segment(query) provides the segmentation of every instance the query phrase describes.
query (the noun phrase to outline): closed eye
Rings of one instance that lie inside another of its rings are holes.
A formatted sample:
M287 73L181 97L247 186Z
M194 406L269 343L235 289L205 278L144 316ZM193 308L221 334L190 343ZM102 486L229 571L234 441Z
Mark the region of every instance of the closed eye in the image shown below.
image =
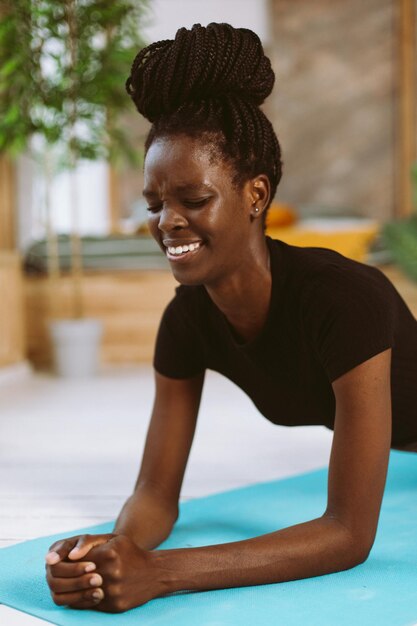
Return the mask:
M183 200L182 203L186 208L199 208L205 205L210 199L211 198L202 198L204 199L196 200ZM149 206L147 207L147 211L151 213L156 213L162 209L162 204L157 204L159 205Z
M184 200L183 202L184 206L192 208L198 208L203 206L211 199L209 198L202 198L204 199L196 200Z
M149 206L147 207L147 211L151 213L157 213L162 207L162 205L157 205L153 206Z

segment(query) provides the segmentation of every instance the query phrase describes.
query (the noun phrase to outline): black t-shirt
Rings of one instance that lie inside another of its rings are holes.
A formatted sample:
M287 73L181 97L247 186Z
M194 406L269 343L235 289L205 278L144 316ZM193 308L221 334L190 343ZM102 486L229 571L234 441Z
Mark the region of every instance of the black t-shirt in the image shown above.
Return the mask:
M335 414L335 398L331 383L343 374L382 351L392 347L392 362L391 379L393 422L392 445L398 445L417 440L417 322L399 293L385 275L377 268L349 259L330 249L314 247L297 247L266 237L271 257L272 291L267 321L254 341L239 343L227 319L210 298L204 286L179 286L174 297L165 310L159 327L154 358L154 367L162 375L173 378L189 378L207 369L218 371L231 380L247 393L262 414L273 423L289 426L304 425L323 425L333 430Z

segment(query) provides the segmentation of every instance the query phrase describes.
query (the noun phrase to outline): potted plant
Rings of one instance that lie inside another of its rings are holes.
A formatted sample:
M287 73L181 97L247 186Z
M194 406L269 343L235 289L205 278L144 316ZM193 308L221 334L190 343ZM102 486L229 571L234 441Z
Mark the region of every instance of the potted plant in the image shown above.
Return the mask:
M139 163L140 157L120 125L118 116L130 105L123 86L133 58L143 43L140 34L140 24L146 5L145 0L61 0L1 0L0 9L0 152L14 157L27 149L42 167L46 184L45 200L46 232L48 247L48 272L50 287L50 316L55 317L60 272L59 257L59 240L53 228L53 210L49 197L50 181L61 171L68 170L71 178L71 194L72 230L70 234L71 252L71 319L51 319L49 324L58 374L66 376L80 376L95 373L98 361L99 339L102 331L100 320L85 318L82 291L82 244L77 222L77 194L75 171L80 160L107 160L117 166L126 159L131 163Z

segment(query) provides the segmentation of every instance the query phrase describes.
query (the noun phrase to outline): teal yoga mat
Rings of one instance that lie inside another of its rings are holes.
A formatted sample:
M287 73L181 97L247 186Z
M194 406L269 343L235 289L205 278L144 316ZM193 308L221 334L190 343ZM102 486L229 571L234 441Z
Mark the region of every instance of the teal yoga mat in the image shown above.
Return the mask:
M278 626L353 626L410 626L417 622L417 454L391 450L388 477L376 540L368 560L364 564L347 571L309 579L276 584L209 591L177 593L153 600L145 605L121 614L74 610L67 607L58 607L52 602L45 579L44 556L50 544L58 538L83 532L98 533L112 531L112 522L24 542L0 550L0 602L59 625L103 626L107 624L153 626ZM327 469L321 469L290 478L262 483L217 494L180 504L180 517L169 539L160 545L164 548L193 547L246 539L320 516L326 506Z

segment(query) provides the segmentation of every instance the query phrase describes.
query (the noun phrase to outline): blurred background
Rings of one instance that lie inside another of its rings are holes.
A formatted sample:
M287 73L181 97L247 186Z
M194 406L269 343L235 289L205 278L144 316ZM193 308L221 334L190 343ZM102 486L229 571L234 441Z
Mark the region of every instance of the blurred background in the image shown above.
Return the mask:
M155 335L161 313L176 285L165 259L147 232L145 204L141 199L143 144L149 125L135 110L123 87L133 59L140 47L158 39L173 38L178 27L220 20L256 31L260 37L276 74L275 88L264 107L275 128L283 149L284 173L268 221L268 234L294 245L328 247L358 261L378 265L393 280L412 308L417 303L416 28L416 0L320 0L312 3L307 0L118 0L68 0L64 2L0 1L0 377L24 376L34 371L53 372L59 376L80 377L95 375L103 365L151 363Z
M74 529L114 519L134 486L153 402L152 351L161 314L177 286L164 256L148 234L142 192L143 142L149 126L135 110L123 87L135 54L144 44L173 36L179 27L223 21L258 32L276 73L275 89L263 107L274 125L283 150L284 174L268 218L268 234L293 245L329 247L352 259L377 266L390 278L417 317L416 25L416 0L147 0L0 0L0 541L0 547L49 533L74 533ZM181 491L181 500L320 468L328 463L333 433L322 426L287 428L264 420L246 395L219 374L208 371L194 440ZM0 623L33 625L35 618L0 606Z

